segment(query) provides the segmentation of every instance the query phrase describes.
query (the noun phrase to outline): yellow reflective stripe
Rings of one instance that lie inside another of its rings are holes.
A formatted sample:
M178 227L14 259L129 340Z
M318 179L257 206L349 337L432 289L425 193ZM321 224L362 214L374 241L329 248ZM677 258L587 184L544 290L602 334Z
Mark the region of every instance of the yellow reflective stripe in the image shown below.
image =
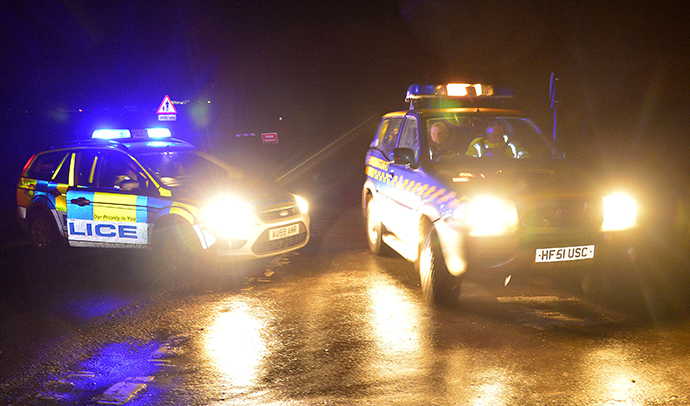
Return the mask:
M94 193L93 220L98 221L127 222L137 222L136 211L137 195L130 195ZM106 202L111 204L105 205Z
M455 198L457 194L456 193L451 191L452 192L447 193L437 201L442 204L445 203L450 200Z
M70 154L67 154L63 159L60 163L57 168L54 172L51 178L51 180L55 180L55 179L57 175L60 171L64 163L67 159L67 156Z
M77 154L73 153L71 154L70 163L69 184L69 186L75 186L75 163L76 155Z
M68 186L67 184L59 184L56 186L57 192L58 190L61 194L59 196L55 197L55 206L57 211L67 212L66 211L66 193Z
M439 196L443 195L446 191L445 189L438 189L431 197L431 199L434 200L438 199Z
M23 189L35 190L37 182L37 179L23 178L24 177L20 178L18 188Z
M170 213L173 214L178 215L182 217L187 220L191 224L195 224L194 216L190 212L189 210L195 207L186 205L183 204L175 203L170 209ZM198 213L198 208L197 210L193 210Z
M92 166L89 176L89 184L93 184L94 180L95 172L96 165L98 160L98 156L95 156Z

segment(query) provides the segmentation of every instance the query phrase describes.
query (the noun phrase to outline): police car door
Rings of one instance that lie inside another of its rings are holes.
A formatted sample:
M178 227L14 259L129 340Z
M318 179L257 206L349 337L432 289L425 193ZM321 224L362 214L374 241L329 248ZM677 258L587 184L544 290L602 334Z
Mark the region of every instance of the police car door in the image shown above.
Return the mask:
M149 182L140 166L122 151L112 150L85 149L78 152L76 160L74 186L67 193L67 219L69 244L75 246L115 247L142 248L148 243L148 216L147 207Z
M366 162L366 169L367 175L375 185L376 191L375 195L377 211L380 220L387 226L388 222L387 209L387 197L389 186L391 180L388 173L392 152L397 145L401 124L402 126L402 117L389 117L383 119L380 124L377 133L367 153Z
M417 118L413 116L406 116L401 132L397 148L406 148L412 150L414 154L414 165L391 163L388 171L391 182L388 191L388 227L401 239L411 246L416 246L418 227L418 218L415 213L419 206L420 198L415 192L414 185L421 181L419 177L423 177L423 172L416 167L420 154L420 148L418 124Z

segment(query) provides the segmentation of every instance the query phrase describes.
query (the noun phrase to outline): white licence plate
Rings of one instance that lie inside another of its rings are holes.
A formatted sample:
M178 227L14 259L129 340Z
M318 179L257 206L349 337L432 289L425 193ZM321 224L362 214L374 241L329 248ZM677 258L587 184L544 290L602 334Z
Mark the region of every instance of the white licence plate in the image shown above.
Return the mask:
M299 234L299 224L296 224L269 230L269 240L275 240Z
M535 262L550 262L571 261L593 259L594 257L595 245L588 245L584 246L563 247L536 249Z

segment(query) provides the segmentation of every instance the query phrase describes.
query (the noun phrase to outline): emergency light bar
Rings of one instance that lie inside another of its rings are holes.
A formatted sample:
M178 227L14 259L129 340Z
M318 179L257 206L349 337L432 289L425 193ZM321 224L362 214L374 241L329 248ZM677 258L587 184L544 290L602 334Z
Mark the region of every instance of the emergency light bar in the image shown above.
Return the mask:
M99 129L93 131L92 135L92 139L103 139L107 140L122 139L126 139L131 138L131 134L129 130L125 129Z
M147 134L149 138L167 138L171 137L171 133L170 129L166 128L148 128L150 129L146 129Z
M171 138L171 131L167 128L149 128L147 129L138 130L118 129L99 129L94 131L91 138L94 139L115 140L137 138L148 138L152 139Z
M442 109L456 107L506 108L505 104L506 100L513 97L512 91L505 89L499 89L495 91L493 85L481 84L457 83L450 83L443 85L412 84L407 91L405 101L410 103L410 110L421 109Z
M494 96L493 85L479 84L455 83L450 83L446 85L429 85L413 84L408 89L406 97L406 102L417 99L445 96L450 97L465 97L470 96L474 97L481 96Z

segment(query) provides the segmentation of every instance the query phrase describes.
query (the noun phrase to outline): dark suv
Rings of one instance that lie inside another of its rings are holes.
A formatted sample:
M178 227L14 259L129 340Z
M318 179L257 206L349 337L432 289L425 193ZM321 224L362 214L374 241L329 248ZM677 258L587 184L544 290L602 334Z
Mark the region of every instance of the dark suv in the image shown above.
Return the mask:
M366 156L366 179L362 194L362 208L366 221L369 246L372 252L379 254L391 248L414 264L419 273L424 294L429 301L452 303L459 301L461 280L464 276L483 276L508 282L513 275L526 275L528 270L546 270L557 273L576 271L583 276L584 285L591 283L593 271L610 259L625 261L630 249L630 235L636 226L637 210L635 200L625 193L595 187L577 171L570 167L550 139L542 134L534 123L520 112L504 107L505 96L496 96L490 86L475 84L411 85L407 94L410 110L390 113L383 117Z

